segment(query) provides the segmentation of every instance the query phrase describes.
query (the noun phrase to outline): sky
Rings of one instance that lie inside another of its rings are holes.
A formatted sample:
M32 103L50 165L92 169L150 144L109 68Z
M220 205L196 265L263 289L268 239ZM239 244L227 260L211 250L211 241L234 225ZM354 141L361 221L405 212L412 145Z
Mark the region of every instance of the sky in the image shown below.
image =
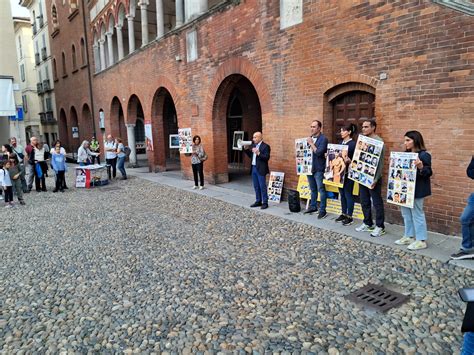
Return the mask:
M19 0L10 0L12 11L12 16L15 17L29 17L29 13L28 9L19 5ZM2 0L0 0L0 1L4 1Z

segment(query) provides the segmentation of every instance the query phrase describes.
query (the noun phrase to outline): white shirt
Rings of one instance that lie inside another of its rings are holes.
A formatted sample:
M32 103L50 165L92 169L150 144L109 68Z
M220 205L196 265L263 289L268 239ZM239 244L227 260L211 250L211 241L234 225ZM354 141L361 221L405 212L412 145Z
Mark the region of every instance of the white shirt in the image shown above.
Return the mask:
M115 142L110 142L106 141L104 147L105 145L106 153L106 159L114 159L118 156L117 155L115 151L117 148ZM114 149L114 151L107 151L107 149Z
M66 155L66 152L64 148L62 147L60 147L60 154L62 154ZM51 148L50 152L51 156L52 154L56 154L56 150L53 146L53 148Z
M256 153L253 153L252 160L252 165L255 166L256 166L256 157L257 157ZM255 148L259 149L259 148L261 144L261 142L257 144Z
M34 148L34 160L40 162L46 160L44 159L45 151L44 147L41 149Z

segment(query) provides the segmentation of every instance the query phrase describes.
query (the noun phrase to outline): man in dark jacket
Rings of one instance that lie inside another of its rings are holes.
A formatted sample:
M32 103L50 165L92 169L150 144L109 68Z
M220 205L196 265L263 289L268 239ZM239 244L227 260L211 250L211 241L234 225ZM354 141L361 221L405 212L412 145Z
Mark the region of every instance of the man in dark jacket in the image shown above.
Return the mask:
M322 123L315 119L311 124L311 137L308 137L307 141L312 150L312 175L308 175L307 177L311 192L311 198L310 207L303 213L312 213L317 211L317 203L318 193L320 196L320 208L318 216L318 220L327 217L326 206L326 202L327 196L324 184L323 183L323 176L326 166L326 159L325 155L327 151L328 140L325 135L321 133L322 127Z
M271 149L269 145L263 142L263 137L261 132L255 132L253 135L253 143L250 147L250 151L246 145L244 152L252 161L251 172L256 197L256 201L249 207L259 207L262 209L268 208L268 199L266 181L266 176L269 172L268 162L270 158L270 151Z
M467 205L464 210L460 218L461 222L462 232L462 241L461 250L456 253L451 255L451 259L457 260L466 259L474 259L474 193L471 193L467 201ZM474 155L466 171L469 178L474 179Z

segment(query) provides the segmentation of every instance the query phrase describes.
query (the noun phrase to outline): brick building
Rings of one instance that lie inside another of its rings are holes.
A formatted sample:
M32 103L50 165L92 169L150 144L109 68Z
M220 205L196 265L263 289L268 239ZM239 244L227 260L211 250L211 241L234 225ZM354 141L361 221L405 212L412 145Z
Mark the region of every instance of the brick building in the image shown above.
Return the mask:
M93 89L94 111L105 115L105 131L132 141L141 139L144 122L151 121L155 149L146 153L151 172L179 166L186 178L191 176L190 158L184 156L178 157L169 149L168 135L176 132L178 127L189 127L202 138L210 158L205 164L205 177L211 183L226 182L233 176L232 163L240 159L231 149L233 130L244 130L249 138L254 130L262 129L265 139L272 147L271 170L286 172L285 188L295 188L297 182L294 153L294 139L308 136L311 119L323 120L324 132L336 143L339 127L346 122L358 122L367 117L377 117L378 130L389 150L401 151L404 131L416 129L422 132L433 158L433 196L427 200L426 207L429 229L446 233L459 232L459 218L467 196L474 186L465 176L466 167L474 150L474 68L474 25L472 8L463 1L379 1L357 0L322 1L294 0L270 1L246 0L235 1L187 0L90 0L86 6L87 35L80 31L81 16L59 25L60 32L53 40L54 54L60 60L60 49L70 59L72 44L77 46L81 37L89 38L89 63L94 62ZM69 128L78 124L80 132L91 132L91 118L83 109L90 104L86 86L86 71L81 68L76 76L69 68L56 85L59 89L60 131L72 143ZM47 0L62 17L69 11L60 0ZM401 216L397 208L387 206L388 221L401 222Z

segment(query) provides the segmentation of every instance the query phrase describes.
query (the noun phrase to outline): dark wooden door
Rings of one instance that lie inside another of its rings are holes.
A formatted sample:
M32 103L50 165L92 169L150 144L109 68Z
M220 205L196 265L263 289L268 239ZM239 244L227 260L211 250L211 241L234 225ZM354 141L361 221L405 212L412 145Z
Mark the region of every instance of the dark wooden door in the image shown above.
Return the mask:
M340 129L346 125L352 123L357 125L359 134L361 131L362 122L366 119L370 119L375 117L375 97L373 94L361 91L352 91L337 97L333 102L333 142L338 142L341 140Z

